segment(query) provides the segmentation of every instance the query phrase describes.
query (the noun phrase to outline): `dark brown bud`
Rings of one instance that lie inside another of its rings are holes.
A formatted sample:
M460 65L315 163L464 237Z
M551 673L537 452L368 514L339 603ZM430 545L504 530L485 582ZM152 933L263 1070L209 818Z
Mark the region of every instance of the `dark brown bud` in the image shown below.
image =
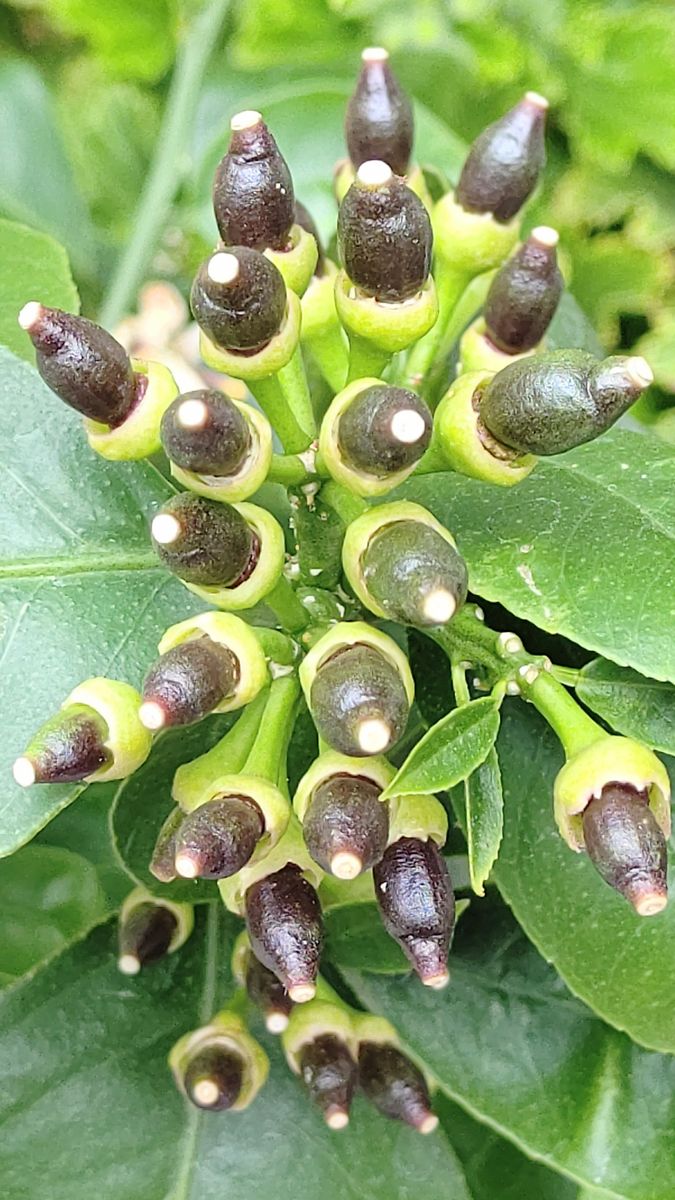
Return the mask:
M319 276L323 275L325 264L325 255L318 229L312 216L306 206L296 199L295 204L295 223L313 237L317 245L318 251L318 259L315 274Z
M113 756L105 744L109 735L108 726L99 713L87 705L72 704L61 710L46 722L32 738L24 754L14 762L13 772L16 782L25 787L37 783L69 783L82 781L101 768L112 764Z
M295 864L290 864L254 884L247 890L245 898L246 923L252 949L257 958L277 976L294 1002L304 1002L314 997L323 941L323 930L320 903L316 892Z
M342 262L349 278L366 294L386 302L400 302L418 293L427 280L431 266L432 232L429 216L422 202L384 162L373 160L360 165L354 184L347 193L340 207L338 219L338 241Z
M497 221L507 222L519 211L534 189L545 162L544 131L548 102L534 91L529 93L501 118L487 127L473 142L463 167L455 193L455 200L467 211L492 213Z
M380 650L366 644L355 644L334 654L319 667L311 687L310 702L311 713L321 737L334 749L349 756L358 757L388 752L403 734L407 723L410 705L403 681L397 667Z
M225 1046L216 1043L197 1052L186 1065L184 1076L184 1085L187 1096L196 1107L210 1111L224 1111L231 1108L236 1102L241 1092L243 1077L243 1062L241 1056Z
M306 846L313 859L325 870L339 878L352 879L373 866L382 856L386 847L389 830L388 804L380 800L381 788L369 778L344 773L334 775L319 785L313 793L303 821L303 833Z
M340 452L348 465L374 475L382 477L410 468L417 463L429 446L433 425L432 415L427 405L414 393L406 389L382 384L369 387L358 393L340 416L338 428L338 441Z
M369 593L392 620L420 627L431 627L447 623L465 602L468 588L468 575L465 562L454 546L433 527L422 520L403 520L384 524L370 540L361 560L363 578Z
M280 1034L286 1029L290 1012L293 1006L293 1002L276 975L261 963L253 953L248 953L245 980L246 990L250 999L263 1014L269 1033Z
M107 331L87 319L56 309L46 307L36 302L30 302L20 311L19 322L35 346L37 368L45 383L68 405L86 417L112 427L120 425L142 395L147 382L146 377L135 374L125 350Z
M434 841L403 837L391 845L373 871L376 897L382 921L389 934L398 942L423 983L434 988L443 988L449 980L447 963L455 916L454 894L444 859Z
M603 788L600 796L592 799L582 814L585 848L595 867L606 883L623 895L642 917L658 914L667 905L667 846L665 836L648 804L648 795L622 783L609 783Z
M169 883L176 879L175 861L176 843L176 837L185 815L181 808L176 806L166 819L161 828L156 841L149 867L151 874L159 881L163 883Z
M345 135L350 158L356 168L368 160L382 160L399 176L406 174L412 150L414 127L413 110L409 99L391 70L387 51L381 48L368 48L362 52L362 68L355 90L348 103L345 124Z
M438 1126L438 1118L432 1113L429 1091L423 1075L412 1061L394 1045L363 1041L359 1048L359 1079L361 1087L368 1100L386 1117L404 1122L423 1134L431 1133Z
M504 265L494 278L484 307L484 316L487 333L494 345L508 354L518 354L533 348L541 341L553 318L564 288L564 282L557 265L556 247L558 242L558 233L545 225L533 230L528 239Z
M251 857L264 831L264 819L256 802L246 796L228 796L221 799L214 799L199 806L185 817L176 835L175 844L175 865L177 873L185 878L220 879L227 878L243 868Z
M201 265L193 283L190 300L193 316L215 346L232 352L253 353L261 349L278 333L285 315L287 300L285 283L277 267L258 251L239 246L231 246L215 253Z
M204 718L226 699L233 695L239 678L239 663L233 653L225 646L205 635L181 643L162 654L146 675L142 693L143 701L139 713L142 723L151 730L157 730L166 726L189 725Z
M178 923L175 915L170 909L159 903L148 901L137 905L120 921L118 934L119 950L118 964L121 971L128 975L135 975L145 966L164 957L168 951L177 928Z
M358 1068L346 1044L336 1035L327 1033L316 1037L313 1041L304 1044L299 1053L300 1075L311 1098L321 1111L328 1126L336 1131L348 1125L350 1107L358 1080Z
M231 505L214 501L186 492L176 496L167 502L153 519L151 529L154 547L162 563L173 573L186 582L206 586L233 586L249 576L257 560L258 544L255 535L241 514Z
M162 444L167 457L180 468L199 474L217 477L226 477L237 473L243 464L251 448L251 433L249 424L242 412L229 397L214 389L203 388L182 394L173 401L162 418L160 433Z
M294 193L290 171L260 113L251 110L238 113L231 121L232 135L228 151L217 168L213 191L214 212L222 240L227 245L239 245L262 251L268 247L279 251L287 248L290 231L294 221Z

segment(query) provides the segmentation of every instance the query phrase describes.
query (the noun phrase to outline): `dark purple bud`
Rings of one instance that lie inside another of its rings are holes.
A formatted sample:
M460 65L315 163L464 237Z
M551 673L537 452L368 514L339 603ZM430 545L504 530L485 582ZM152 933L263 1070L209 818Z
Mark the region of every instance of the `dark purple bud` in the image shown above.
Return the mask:
M323 930L320 903L316 892L295 864L290 864L254 884L247 890L245 898L246 923L252 949L256 957L277 976L294 1002L302 1003L311 999L316 992L316 982L323 943Z
M404 1122L423 1134L431 1133L438 1126L438 1119L431 1110L431 1102L427 1085L423 1075L412 1061L395 1046L365 1041L359 1047L359 1079L361 1087L368 1100L386 1117Z
M229 397L214 389L204 388L181 394L171 404L162 418L160 433L163 448L169 459L180 468L202 475L225 477L236 474L242 466L251 448L251 433L249 424L241 410Z
M321 737L335 750L353 757L387 753L403 734L407 723L410 705L403 680L395 664L378 649L370 645L356 644L338 651L320 665L311 687L310 700L311 713Z
M231 246L216 252L201 265L193 283L190 300L194 318L215 346L231 352L253 353L261 349L278 333L284 319L287 304L286 285L276 266L258 251L240 246Z
M214 212L222 240L227 246L239 245L262 251L267 247L282 251L287 248L295 211L293 186L290 171L260 113L251 110L238 113L231 121L232 135L228 151L217 168L213 191Z
M112 763L113 755L105 744L109 736L108 726L98 712L86 705L72 704L60 710L43 725L32 738L24 754L15 761L13 769L14 778L20 786L26 787L36 783L70 783L83 781L100 769Z
M149 901L135 905L120 921L118 933L119 954L118 959L118 967L124 974L135 975L145 966L163 958L168 951L177 929L178 923L175 914L168 908L160 903Z
M192 493L186 492L177 495L167 502L153 519L151 529L154 547L163 565L185 582L206 586L233 586L249 576L255 565L259 548L257 539L242 515L231 505L210 500Z
M305 843L312 857L323 869L339 878L352 879L373 866L382 856L386 847L389 830L388 804L380 800L381 788L369 778L344 773L334 775L322 783L315 789L304 817L303 832Z
M264 819L257 804L246 796L229 796L206 802L186 815L175 838L175 864L177 873L185 878L220 879L227 878L243 868L250 859L264 831Z
M311 1098L321 1111L328 1126L336 1131L348 1125L351 1102L358 1082L358 1068L346 1044L334 1034L323 1034L302 1046L299 1055L300 1075Z
M151 668L145 679L142 693L143 701L139 714L142 723L151 730L157 730L166 726L188 725L204 718L226 699L234 694L239 678L239 662L229 649L207 636L201 636L181 643L164 653Z
M552 320L564 289L564 282L557 265L556 247L558 242L558 233L545 225L533 230L527 240L503 266L493 280L484 308L484 316L487 333L494 345L508 354L518 354L533 348L541 341Z
M250 951L247 959L245 980L246 990L250 999L263 1014L269 1033L280 1034L286 1029L290 1012L293 1006L293 1002L276 975L260 962Z
M387 51L381 48L368 48L362 52L362 68L355 90L348 103L345 124L345 133L350 159L356 168L368 160L383 160L399 177L406 174L412 150L414 126L412 104L391 70Z
M604 881L626 898L640 916L652 916L662 911L667 903L667 844L664 834L648 804L648 795L625 784L608 783L599 796L591 799L582 816L585 850Z
M373 160L362 164L340 207L338 219L338 242L342 261L347 275L364 293L384 302L400 302L413 296L421 290L427 280L431 266L432 232L429 216L422 202L384 162Z
M184 1085L187 1096L196 1107L210 1111L224 1111L230 1109L237 1101L241 1092L243 1077L243 1062L241 1056L226 1046L216 1043L195 1053L186 1066L184 1073Z
M419 461L431 441L433 418L428 406L415 393L403 388L383 384L371 386L358 393L340 416L338 428L338 442L340 451L347 465L379 477L384 477L412 467Z
M176 806L170 813L163 824L157 838L149 866L150 873L159 881L163 883L169 883L176 879L175 861L176 837L185 815L182 809Z
M530 92L501 118L487 127L473 142L463 167L455 193L455 199L466 211L492 213L497 221L508 222L521 208L536 186L545 162L544 131L548 102L537 93Z
M444 859L434 841L404 836L389 846L382 859L373 869L376 897L382 921L389 934L398 942L421 980L428 987L443 988L449 980L447 963L455 916L454 894Z

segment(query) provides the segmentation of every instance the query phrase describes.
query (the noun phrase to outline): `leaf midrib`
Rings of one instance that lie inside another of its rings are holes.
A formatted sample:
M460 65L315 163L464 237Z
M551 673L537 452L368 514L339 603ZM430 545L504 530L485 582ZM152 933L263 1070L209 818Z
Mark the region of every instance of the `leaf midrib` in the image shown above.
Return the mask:
M115 555L103 550L76 556L71 555L30 558L0 562L0 579L11 578L59 577L72 575L157 570L162 568L150 548L120 555Z

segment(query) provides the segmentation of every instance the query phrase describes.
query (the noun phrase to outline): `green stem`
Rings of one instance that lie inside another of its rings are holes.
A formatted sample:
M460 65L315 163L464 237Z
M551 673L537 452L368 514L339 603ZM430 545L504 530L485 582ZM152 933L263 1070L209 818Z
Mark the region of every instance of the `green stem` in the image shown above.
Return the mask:
M346 527L354 520L365 512L369 506L365 500L351 492L340 484L332 480L323 485L320 495L322 500L336 512Z
M283 629L291 633L300 632L309 622L309 614L296 595L290 583L285 577L281 576L274 588L264 598L264 604L272 610Z
M304 344L314 360L321 374L335 394L344 387L348 371L348 352L342 327L336 321L334 325L329 325L321 331L309 336L304 340Z
M305 450L313 438L298 420L295 412L289 405L287 395L282 387L280 373L255 380L247 381L247 385L275 431L284 449L292 454Z
M497 634L486 626L477 616L474 607L466 605L448 625L428 631L428 635L444 650L451 662L466 662L482 666L489 674L494 682L501 678L507 668L504 660L497 651Z
M601 727L589 717L562 685L546 669L539 669L535 677L529 683L526 676L519 676L518 682L523 696L531 701L552 728L562 743L567 759L604 735Z
M300 457L296 455L282 455L274 454L266 482L272 482L280 484L286 487L296 487L313 481L317 477L315 473L309 471Z
M436 322L430 331L414 345L408 357L402 385L416 390L420 389L436 358L445 339L453 312L469 282L471 277L464 272L457 271L441 260L434 275L439 303L439 314Z
M551 668L551 673L555 679L566 686L576 688L581 678L582 672L578 669L554 665Z
M350 383L356 380L369 377L380 378L391 359L391 355L387 352L382 350L370 341L349 331L349 365L346 383Z
M178 55L152 165L130 226L134 232L115 270L102 304L99 319L106 328L114 327L132 304L138 287L145 275L156 245L164 230L174 197L187 171L186 151L207 64L224 22L231 0L210 0L190 25Z
M293 417L299 431L297 438L284 442L285 449L292 453L305 451L316 436L316 426L313 408L300 347L298 344L291 359L278 373L280 388L289 412Z
M464 664L456 660L451 660L451 673L454 696L458 706L461 706L470 702L470 694L466 678L466 668Z
M296 705L301 690L295 673L275 679L267 695L267 702L259 724L257 735L242 769L244 773L268 780L276 785L280 774L280 764L285 762L287 745L290 738L296 713Z
M297 653L297 647L293 640L280 631L260 626L255 626L253 631L266 656L270 661L280 665L292 665L296 661Z
M207 752L194 760L179 767L174 777L173 798L187 812L196 805L215 779L222 775L238 773L242 768L253 746L262 719L269 690L267 688L248 704L231 728L218 743Z

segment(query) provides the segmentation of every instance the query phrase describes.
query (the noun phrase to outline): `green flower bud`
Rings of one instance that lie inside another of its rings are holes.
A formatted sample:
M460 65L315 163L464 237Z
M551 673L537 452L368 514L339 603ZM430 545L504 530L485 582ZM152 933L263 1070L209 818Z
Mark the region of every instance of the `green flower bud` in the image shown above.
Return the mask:
M437 448L451 469L465 475L501 486L510 487L524 480L536 466L537 459L533 455L521 454L497 443L488 433L479 415L482 396L492 377L486 372L469 372L462 375L452 384L438 406L435 416L432 449Z
M281 982L294 1002L302 1003L312 998L315 993L319 962L323 945L323 930L320 904L316 891L296 864L290 863L249 886L245 896L245 912L246 926L254 954Z
M232 958L232 968L235 978L246 990L249 999L262 1013L268 1032L278 1035L284 1032L288 1025L290 1013L293 1008L293 1002L277 977L256 958L251 949L247 932L243 930L235 943Z
M352 1022L346 1009L336 1003L317 998L306 1004L294 1008L282 1040L289 1066L302 1080L311 1098L321 1111L328 1127L336 1131L345 1127L349 1121L349 1111L358 1080L356 1056L357 1050Z
M561 453L600 436L630 407L653 380L652 372L643 358L618 356L599 361L583 350L562 350L519 360L504 368L481 388L478 408L480 421L486 432L488 444L492 438L500 446L520 454L551 455Z
M218 250L201 264L191 290L191 307L195 319L215 346L229 352L252 353L260 350L278 334L282 326L287 306L286 285L277 268L260 252L241 246L231 246L226 249Z
M233 875L248 863L265 831L265 822L260 808L251 797L244 795L230 795L204 802L184 818L175 836L175 867L178 874L185 878L220 879Z
M487 335L496 347L508 354L520 354L535 347L542 339L555 313L564 288L564 281L557 265L556 247L559 239L556 231L545 226L539 226L533 230L526 241L498 272L491 285L484 307L484 316Z
M508 222L521 208L534 189L545 162L544 131L548 102L535 92L528 92L519 103L501 118L487 127L472 144L462 170L455 194L456 201L467 211L492 214L498 222Z
M449 979L447 962L455 917L454 894L445 862L435 842L412 837L403 837L391 844L373 870L376 897L382 921L389 934L398 942L424 985L437 989L445 986Z
M118 967L123 974L131 976L138 974L142 968L178 950L186 941L193 929L193 910L191 905L156 899L142 887L137 887L127 896L121 908L118 927Z
M79 685L64 702L60 711L35 734L24 754L15 761L13 771L15 781L25 788L36 783L101 782L124 778L133 773L147 758L151 747L151 737L138 718L140 695L126 683L102 678L93 678Z
M351 161L356 168L370 160L383 160L399 177L407 173L413 143L414 123L412 104L391 70L387 51L381 48L367 48L362 53L362 69L354 91L348 103L345 124L346 141Z
M151 529L154 547L164 566L187 583L203 586L236 587L250 576L255 566L259 550L257 539L251 527L239 511L230 505L211 501L191 493L181 493L169 500L153 519Z
M607 784L599 796L590 800L582 815L585 849L602 878L628 900L641 917L658 914L667 905L667 846L664 834L649 806L647 791L639 792L624 784Z
M364 339L384 355L390 355L408 348L430 330L438 317L438 300L433 279L430 275L417 294L400 303L383 301L356 288L346 270L340 270L336 278L335 285L335 303L340 321L350 335Z
M224 1011L216 1015L208 1024L185 1035L175 1044L169 1056L169 1063L177 1087L196 1107L208 1111L241 1111L248 1107L265 1083L269 1068L269 1062L262 1048L249 1034L242 1020L232 1012Z
M421 1071L399 1047L395 1030L386 1020L368 1014L358 1014L354 1022L359 1044L358 1058L360 1086L368 1100L386 1117L404 1122L426 1136L438 1127L438 1119L432 1111L428 1085Z
M338 241L342 261L349 279L368 296L387 303L398 303L414 296L422 290L428 278L431 264L432 232L429 216L421 201L391 170L384 162L374 160L361 164L354 183L341 204L338 219Z
M294 190L290 171L260 113L253 111L242 111L231 119L232 134L228 151L217 168L213 190L213 201L216 220L222 240L227 246L238 245L261 251L268 247L283 251L287 246L295 212Z
M175 860L176 836L184 818L184 813L180 807L176 806L171 811L162 825L156 841L149 867L150 872L160 883L171 883L176 879Z

